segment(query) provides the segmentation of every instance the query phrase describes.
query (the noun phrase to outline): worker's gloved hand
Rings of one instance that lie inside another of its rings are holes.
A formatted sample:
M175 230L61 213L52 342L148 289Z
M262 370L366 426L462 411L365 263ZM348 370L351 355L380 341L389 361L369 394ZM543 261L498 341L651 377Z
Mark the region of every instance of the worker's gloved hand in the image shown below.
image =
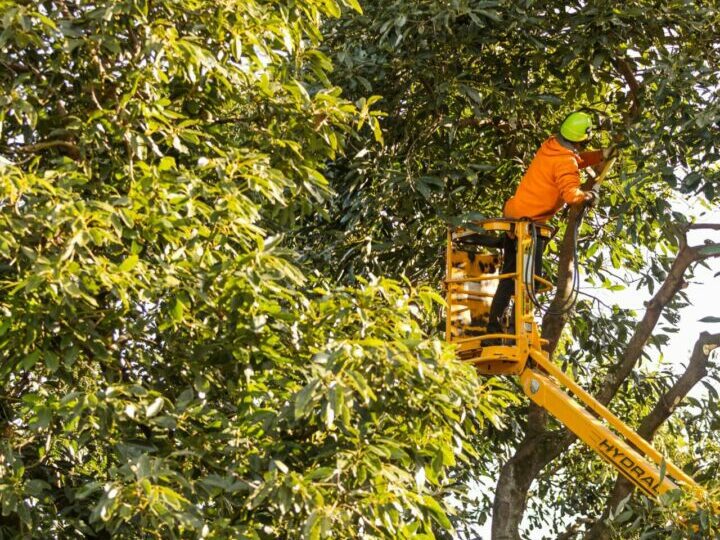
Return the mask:
M585 192L586 196L586 203L589 207L593 207L597 205L599 201L600 197L600 187L598 183L589 191Z
M618 155L618 149L616 145L612 145L602 150L603 154L603 160L607 161L609 159Z

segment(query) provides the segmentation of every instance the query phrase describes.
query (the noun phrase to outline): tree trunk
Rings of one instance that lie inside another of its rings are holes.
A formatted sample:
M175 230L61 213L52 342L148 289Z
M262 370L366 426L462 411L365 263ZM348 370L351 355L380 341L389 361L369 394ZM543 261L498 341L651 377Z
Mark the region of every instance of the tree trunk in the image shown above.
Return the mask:
M547 419L547 414L545 410L531 403L528 415L528 424L526 428L526 436L517 449L514 456L502 467L498 480L493 507L492 532L492 538L499 540L519 540L519 530L522 519L528 491L533 480L542 467L538 468L539 454L537 450L545 430Z
M529 425L524 438L518 446L514 455L501 469L497 484L493 508L492 540L520 539L519 530L524 514L528 490L532 483L545 466L563 453L577 438L567 430L547 431L547 412L536 404L530 404Z
M514 455L501 469L496 489L493 507L492 532L492 540L514 540L519 538L519 528L523 518L528 491L533 481L542 469L565 450L576 438L564 429L560 435L547 430L547 414L545 410L531 402L529 409L528 422L525 432L525 436L518 446ZM561 245L558 269L557 289L548 313L557 312L567 303L572 293L574 248L576 224L583 218L584 210L580 204L571 208L568 215L568 223L565 236ZM567 319L567 315L563 314L545 315L542 322L543 337L548 340L545 350L552 355L558 343Z

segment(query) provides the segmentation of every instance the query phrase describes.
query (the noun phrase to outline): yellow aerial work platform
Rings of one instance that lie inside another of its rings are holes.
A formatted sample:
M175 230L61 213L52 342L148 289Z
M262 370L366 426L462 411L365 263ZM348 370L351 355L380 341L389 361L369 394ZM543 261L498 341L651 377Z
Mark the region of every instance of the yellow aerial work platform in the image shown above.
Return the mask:
M479 373L487 375L518 375L525 394L534 402L545 409L648 496L654 497L681 486L700 498L705 491L687 475L577 384L552 362L541 346L547 342L542 339L536 323L529 287L535 287L538 293L552 289L552 284L532 272L533 237L550 237L551 227L523 220L489 219L470 223L466 226L448 230L445 283L447 304L446 339L456 345L460 360L473 364ZM490 303L500 279L514 279L514 304L511 328L500 334L486 334ZM516 273L500 274L502 266L502 251L499 236L503 233L513 234L517 242Z

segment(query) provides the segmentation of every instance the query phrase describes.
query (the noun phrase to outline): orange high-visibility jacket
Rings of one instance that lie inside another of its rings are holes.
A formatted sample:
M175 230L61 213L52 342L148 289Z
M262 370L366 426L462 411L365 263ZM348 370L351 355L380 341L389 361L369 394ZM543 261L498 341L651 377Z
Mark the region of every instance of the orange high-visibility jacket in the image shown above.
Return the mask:
M539 149L522 179L514 196L507 201L504 208L504 216L512 219L529 218L535 221L546 222L562 207L563 203L574 204L584 201L584 195L580 187L580 178L579 169L599 163L603 159L602 150L587 152L579 154L564 146L554 137L550 137Z

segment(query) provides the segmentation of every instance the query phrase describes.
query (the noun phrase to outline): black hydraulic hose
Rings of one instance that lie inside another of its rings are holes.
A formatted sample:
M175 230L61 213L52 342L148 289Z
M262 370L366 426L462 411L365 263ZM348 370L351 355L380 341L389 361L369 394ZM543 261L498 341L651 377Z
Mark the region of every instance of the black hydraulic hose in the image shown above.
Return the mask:
M535 288L535 255L537 247L537 227L532 223L530 229L531 229L532 245L530 256L530 272L523 271L523 277L528 294L530 299L533 304L541 313L548 314L552 316L565 314L572 310L576 304L579 296L580 286L578 254L578 249L577 249L579 230L585 210L584 206L574 226L573 251L573 281L570 294L560 307L552 308L550 303L546 309L537 296Z
M522 270L523 280L528 296L535 307L542 312L544 308L537 297L534 284L536 247L537 239L537 233L535 225L531 222L530 229L532 242L531 243L531 249L529 257L530 272L526 272L524 267ZM521 249L520 245L517 249ZM528 273L530 277L528 280Z

